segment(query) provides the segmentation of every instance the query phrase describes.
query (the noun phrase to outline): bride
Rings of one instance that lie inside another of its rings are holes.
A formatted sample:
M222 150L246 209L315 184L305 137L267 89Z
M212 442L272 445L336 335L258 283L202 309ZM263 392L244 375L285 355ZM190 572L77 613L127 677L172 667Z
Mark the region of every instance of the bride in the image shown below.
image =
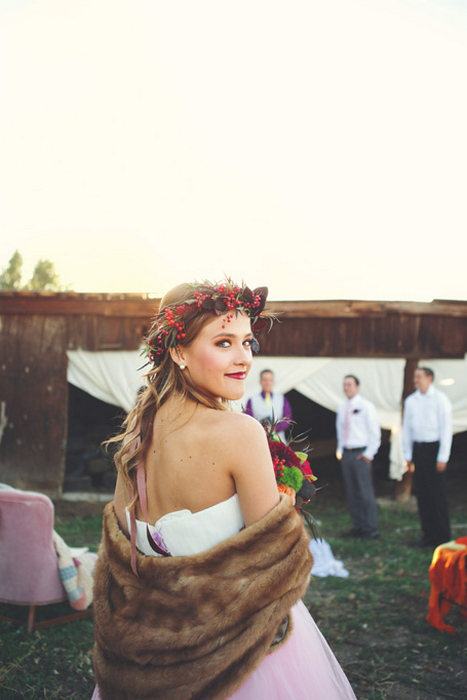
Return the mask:
M180 285L165 295L150 332L148 384L127 419L115 458L118 476L114 500L104 510L103 535L95 577L94 602L95 631L94 664L97 683L92 700L213 699L257 700L356 699L346 677L301 600L308 585L311 566L307 535L288 495L279 496L265 432L253 417L228 411L229 401L241 399L256 340L253 334L264 322L263 310L268 290L235 286L230 280L219 284Z

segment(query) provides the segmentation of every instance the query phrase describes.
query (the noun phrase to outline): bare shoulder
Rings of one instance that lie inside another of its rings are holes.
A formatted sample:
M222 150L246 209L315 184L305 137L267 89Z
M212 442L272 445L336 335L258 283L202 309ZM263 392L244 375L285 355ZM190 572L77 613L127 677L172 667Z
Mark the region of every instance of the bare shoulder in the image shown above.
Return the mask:
M246 454L257 455L262 452L269 454L266 434L260 423L255 419L245 414L236 413L225 411L217 411L211 410L208 414L203 416L203 422L200 421L197 441L202 448L216 454L224 465L228 469Z
M235 444L239 441L250 443L249 442L266 444L266 437L264 429L258 421L249 415L224 411L217 411L215 416L211 416L211 429L213 435L222 434L224 442L224 444Z
M222 420L222 443L224 450L223 458L224 463L233 479L246 525L251 524L262 517L273 508L278 501L278 494L273 467L265 430L259 422L247 414L225 414Z
M221 470L233 480L246 526L259 519L273 508L278 501L278 493L272 463L265 431L259 422L249 415L212 410L202 416L202 427L197 436L198 442L204 453L210 452L212 462L219 465Z

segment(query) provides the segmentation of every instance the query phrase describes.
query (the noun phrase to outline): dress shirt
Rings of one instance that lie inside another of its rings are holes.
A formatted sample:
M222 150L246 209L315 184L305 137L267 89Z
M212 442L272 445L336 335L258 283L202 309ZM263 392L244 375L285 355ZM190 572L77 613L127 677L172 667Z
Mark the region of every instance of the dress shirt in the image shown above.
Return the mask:
M404 415L402 433L402 444L404 457L408 462L413 460L413 442L441 442L438 452L437 461L445 463L449 460L452 441L452 406L447 396L431 385L424 394L419 389L406 398L404 406Z
M365 447L363 455L371 461L379 448L381 441L381 431L377 417L376 410L372 403L358 393L353 397L343 402L338 408L336 419L336 426L338 449L340 453L346 448ZM350 422L348 436L344 445L344 434L346 414L349 410L349 418Z

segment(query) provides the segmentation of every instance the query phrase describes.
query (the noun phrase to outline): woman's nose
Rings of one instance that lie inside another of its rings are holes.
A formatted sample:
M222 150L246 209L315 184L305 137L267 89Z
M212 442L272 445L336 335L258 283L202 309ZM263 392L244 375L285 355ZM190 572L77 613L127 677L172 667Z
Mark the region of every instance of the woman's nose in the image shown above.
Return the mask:
M244 366L250 366L252 358L251 357L251 349L242 345L238 347L235 358L235 363Z

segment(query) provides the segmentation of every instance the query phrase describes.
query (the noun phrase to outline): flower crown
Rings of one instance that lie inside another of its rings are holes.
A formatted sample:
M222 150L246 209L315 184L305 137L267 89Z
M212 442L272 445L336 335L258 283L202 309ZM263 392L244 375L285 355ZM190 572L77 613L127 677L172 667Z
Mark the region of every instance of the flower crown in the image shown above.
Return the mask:
M229 279L221 283L212 283L207 281L188 285L188 295L185 301L178 305L166 307L155 316L147 341L149 361L156 366L160 365L168 348L178 346L186 336L185 320L197 313L210 312L216 315L221 315L228 312L242 312L247 314L255 331L260 329L269 323L270 319L261 315L265 305L268 292L267 287L259 287L252 290L244 285L240 287ZM227 323L231 320L233 314L227 314Z

